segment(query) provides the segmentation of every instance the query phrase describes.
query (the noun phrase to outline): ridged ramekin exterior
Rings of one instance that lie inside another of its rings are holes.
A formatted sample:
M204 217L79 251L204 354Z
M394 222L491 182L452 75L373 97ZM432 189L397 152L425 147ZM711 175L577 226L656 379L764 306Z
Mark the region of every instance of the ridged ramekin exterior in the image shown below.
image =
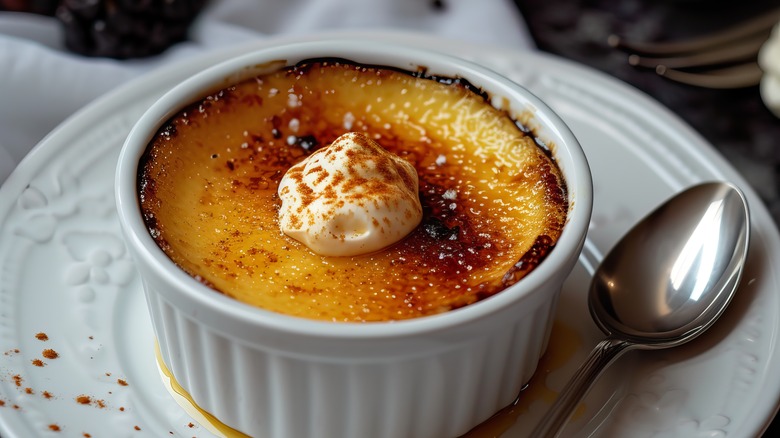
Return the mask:
M116 178L116 194L119 217L129 250L139 268L163 363L198 406L227 425L252 436L267 437L449 437L461 435L514 400L523 384L530 380L550 336L555 307L563 282L575 265L584 242L592 207L592 184L589 166L580 146L565 124L541 101L516 84L481 67L437 53L382 43L331 40L264 49L215 66L174 88L150 108L132 130L120 155ZM339 57L366 64L381 64L414 71L423 67L428 74L463 77L518 113L533 114L528 123L552 149L569 188L571 210L560 240L549 256L524 279L502 292L474 304L438 315L388 323L330 323L286 316L245 305L204 286L175 266L149 236L141 217L136 188L138 161L152 135L172 113L195 99L270 67L317 57Z
M453 437L461 435L514 400L523 384L530 379L546 346L555 305L556 284L543 294L550 297L522 310L522 318L506 315L479 326L448 334L435 334L405 344L396 340L368 340L348 346L358 354L338 356L309 355L250 344L202 323L167 299L162 289L167 286L147 276L146 294L163 360L170 371L198 405L227 425L250 435L261 437ZM361 352L369 353L370 358L358 358Z

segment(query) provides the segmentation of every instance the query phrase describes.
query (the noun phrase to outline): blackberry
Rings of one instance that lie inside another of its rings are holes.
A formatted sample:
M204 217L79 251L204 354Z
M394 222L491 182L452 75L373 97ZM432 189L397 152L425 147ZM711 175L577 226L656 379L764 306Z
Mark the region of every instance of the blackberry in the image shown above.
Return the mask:
M208 0L62 0L56 11L56 17L64 28L65 46L73 52L88 56L124 59L145 57L161 53L173 44L186 40L190 26Z

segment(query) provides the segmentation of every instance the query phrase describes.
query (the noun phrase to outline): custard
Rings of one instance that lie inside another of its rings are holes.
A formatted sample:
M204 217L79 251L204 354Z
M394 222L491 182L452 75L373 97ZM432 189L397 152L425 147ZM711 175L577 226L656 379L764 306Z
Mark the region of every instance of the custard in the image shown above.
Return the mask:
M206 285L237 300L272 311L306 318L334 321L382 321L406 319L450 311L491 296L512 285L537 266L553 248L567 219L568 197L565 182L548 148L537 143L532 135L504 111L492 107L487 96L464 81L335 60L312 60L241 82L191 104L167 121L153 138L139 164L138 191L145 223L160 248L182 269ZM423 217L420 225L401 241L373 253L347 257L321 256L280 231L278 185L286 170L347 132L361 132L414 166L418 175Z

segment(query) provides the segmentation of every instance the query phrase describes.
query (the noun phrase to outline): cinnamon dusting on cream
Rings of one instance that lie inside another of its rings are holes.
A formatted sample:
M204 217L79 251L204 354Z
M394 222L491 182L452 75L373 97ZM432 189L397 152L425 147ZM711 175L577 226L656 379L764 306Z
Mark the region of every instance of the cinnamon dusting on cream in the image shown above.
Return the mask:
M280 213L280 225L283 232L301 242L318 254L334 256L349 256L363 254L378 250L401 240L419 224L422 217L422 208L419 200L417 173L411 164L386 150L362 133L350 132L339 137L328 147L318 150L301 162L290 168L281 181L278 192L282 202Z

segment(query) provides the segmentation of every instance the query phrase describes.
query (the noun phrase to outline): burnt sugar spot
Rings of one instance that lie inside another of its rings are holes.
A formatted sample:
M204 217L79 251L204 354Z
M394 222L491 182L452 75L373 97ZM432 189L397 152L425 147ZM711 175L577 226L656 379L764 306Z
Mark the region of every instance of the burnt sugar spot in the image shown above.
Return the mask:
M552 250L554 246L554 241L550 236L542 235L537 237L531 248L521 257L519 261L508 270L502 279L502 283L507 287L513 285L529 272L539 265L549 254Z
M169 140L177 135L177 129L176 124L170 123L172 124L167 124L160 128L158 132L158 136L166 140Z
M317 138L313 135L307 135L303 136L296 136L294 143L301 148L306 151L312 151L318 148L320 144Z
M459 235L459 226L448 227L439 219L435 217L430 217L422 223L422 227L425 233L435 240L455 240Z
M250 107L255 106L262 106L264 101L263 97L257 94L244 94L240 99L243 104Z
M272 137L277 140L282 138L282 134L281 127L283 123L282 119L278 115L273 115L270 120Z

